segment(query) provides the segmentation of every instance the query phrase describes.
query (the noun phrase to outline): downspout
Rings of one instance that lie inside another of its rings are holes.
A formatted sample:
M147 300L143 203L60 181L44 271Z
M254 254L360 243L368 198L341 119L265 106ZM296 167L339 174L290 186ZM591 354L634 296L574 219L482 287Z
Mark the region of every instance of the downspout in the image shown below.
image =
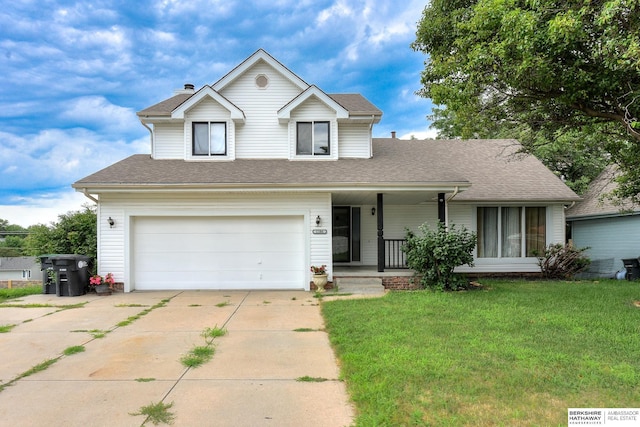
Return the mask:
M372 130L375 119L375 115L372 115L372 119L370 125L370 135L369 154L369 158L371 158L373 157L372 138Z
M448 212L448 204L459 192L459 188L460 187L456 186L453 193L452 192L451 196L446 199L445 208L445 219L446 217L445 226L448 228L449 223L448 222L449 215Z
M140 119L141 124L150 132L150 136L151 154L152 158L155 158L155 154L154 152L155 146L154 148L153 134L153 130L146 124Z

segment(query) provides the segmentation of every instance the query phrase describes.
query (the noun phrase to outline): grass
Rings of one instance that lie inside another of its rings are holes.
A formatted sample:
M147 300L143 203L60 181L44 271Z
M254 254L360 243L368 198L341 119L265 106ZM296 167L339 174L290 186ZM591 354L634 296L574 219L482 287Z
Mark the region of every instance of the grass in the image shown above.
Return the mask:
M201 334L207 344L204 346L197 346L192 349L180 359L183 366L190 368L196 368L211 360L215 352L215 348L213 344L214 339L226 335L227 331L226 329L220 328L216 325L215 327L211 327L205 328Z
M5 325L0 325L0 333L7 333L11 331L16 325L14 324L7 324Z
M143 415L147 417L143 423L143 426L148 421L152 422L155 426L161 423L172 424L176 416L168 410L173 406L173 402L169 404L164 404L163 402L154 403L142 407L139 412L129 414L134 416Z
M63 352L63 353L65 356L69 356L75 354L80 353L85 351L85 347L81 345L77 345L79 346L73 346L66 348Z
M211 360L215 352L214 347L207 345L205 346L197 346L193 348L185 355L181 359L181 363L186 367L194 368L198 367L207 362Z
M342 376L357 407L356 426L497 425L566 425L568 407L636 407L640 399L640 357L640 309L633 304L640 299L640 284L618 281L584 282L527 282L483 281L487 288L470 292L434 293L428 291L391 293L380 299L323 301L322 308L330 338L341 361Z
M328 379L320 377L303 376L296 379L296 381L301 382L323 382L328 381Z
M41 294L43 291L42 286L29 286L29 287L6 289L0 289L0 303L4 302L5 300L18 298L29 295L36 294Z

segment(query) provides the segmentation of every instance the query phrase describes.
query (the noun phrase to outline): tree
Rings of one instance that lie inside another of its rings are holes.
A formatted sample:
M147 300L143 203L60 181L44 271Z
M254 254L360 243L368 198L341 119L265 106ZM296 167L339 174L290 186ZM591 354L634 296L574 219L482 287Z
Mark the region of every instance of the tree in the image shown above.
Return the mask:
M5 257L15 257L22 256L24 241L28 231L19 225L10 224L8 220L0 219L0 256Z
M97 220L94 206L85 205L83 210L69 212L58 216L59 221L48 226L42 224L29 227L29 232L25 244L27 252L31 255L54 254L80 254L88 256L95 260L97 256ZM94 266L92 262L90 269Z
M610 160L619 164L624 173L619 194L640 200L640 174L635 167L640 160L640 0L598 0L591 2L500 0L433 0L424 10L412 48L430 55L421 78L423 86L419 93L446 107L435 111L436 128L463 138L506 136L520 138L533 153L537 147L547 147L574 158L578 154L599 165ZM576 139L588 141L584 147L574 147ZM576 166L584 172L587 168L578 162Z

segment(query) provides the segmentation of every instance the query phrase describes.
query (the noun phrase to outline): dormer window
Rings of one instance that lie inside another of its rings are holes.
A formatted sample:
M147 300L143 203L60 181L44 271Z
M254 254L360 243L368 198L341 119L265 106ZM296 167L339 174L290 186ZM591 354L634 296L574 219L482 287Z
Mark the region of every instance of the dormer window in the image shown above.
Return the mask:
M225 156L227 152L226 122L193 122L192 143L192 152L193 156Z
M299 155L330 155L330 129L328 121L320 121L316 122L297 122L297 138L296 153Z

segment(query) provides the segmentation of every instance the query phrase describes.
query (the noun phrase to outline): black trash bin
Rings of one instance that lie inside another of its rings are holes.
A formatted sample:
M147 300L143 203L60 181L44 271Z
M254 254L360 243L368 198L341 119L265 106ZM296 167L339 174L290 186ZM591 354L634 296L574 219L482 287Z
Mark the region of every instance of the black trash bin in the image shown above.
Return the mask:
M56 274L53 268L53 264L51 260L51 257L59 256L61 254L46 254L38 256L39 260L40 259L42 275L43 290L43 294L56 294Z
M85 295L89 280L89 275L88 268L90 257L82 255L77 255L58 255L50 258L53 265L53 268L56 273L56 294L59 296L76 296Z
M640 263L639 258L634 258L632 259L622 259L624 266L626 270L626 276L625 276L627 280L636 280L640 279Z

